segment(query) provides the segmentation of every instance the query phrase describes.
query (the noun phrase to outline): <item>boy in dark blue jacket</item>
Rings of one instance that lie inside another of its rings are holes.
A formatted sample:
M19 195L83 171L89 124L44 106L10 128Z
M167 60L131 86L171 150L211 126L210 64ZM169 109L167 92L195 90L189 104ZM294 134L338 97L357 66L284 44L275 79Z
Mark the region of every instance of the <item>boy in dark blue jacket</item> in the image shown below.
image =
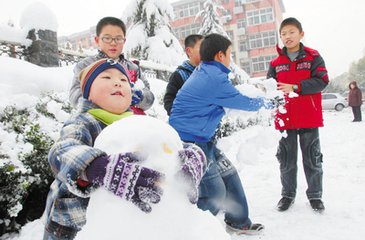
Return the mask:
M177 131L182 140L188 142L193 142L202 148L208 160L208 169L201 182L199 188L199 194L198 207L204 210L209 210L214 216L221 210L225 210L225 219L227 232L239 234L253 234L261 232L265 227L261 224L253 224L248 216L248 209L247 202L243 188L240 179L236 170L232 165L228 171L221 172L216 152L219 151L213 137L218 126L224 114L224 107L249 111L257 111L267 102L261 98L250 98L241 94L231 83L228 77L232 49L230 40L218 34L210 34L203 39L200 48L200 54L202 62L195 70L179 91L173 104L169 122Z
M199 50L200 52L200 46L204 36L197 34L193 34L186 37L184 42L186 55L189 59L184 61L171 75L169 79L169 82L166 87L166 91L164 97L164 107L168 115L170 114L174 99L176 98L177 93L181 88L185 82L191 75L195 68L201 62Z

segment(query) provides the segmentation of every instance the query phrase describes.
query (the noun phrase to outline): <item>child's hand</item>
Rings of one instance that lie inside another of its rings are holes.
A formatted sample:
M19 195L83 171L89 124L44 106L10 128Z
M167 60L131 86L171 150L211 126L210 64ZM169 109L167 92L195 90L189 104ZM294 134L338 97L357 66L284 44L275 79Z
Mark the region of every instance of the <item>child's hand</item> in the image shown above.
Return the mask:
M277 84L277 90L281 90L282 91L286 94L290 94L288 93L293 92L293 84L287 84L279 82Z
M179 157L182 163L182 167L177 176L182 179L186 184L188 188L187 192L190 202L194 204L198 202L198 188L201 180L205 172L207 165L207 161L204 153L197 145L190 143L184 143L184 149L179 151Z
M143 211L147 213L151 212L152 208L150 204L155 204L159 202L163 193L162 189L156 184L164 179L164 175L159 172L142 166L136 163L141 162L141 156L131 153L121 153L123 154L118 154L96 158L86 170L86 176L89 182L99 185L103 185L108 190L116 195L133 203Z

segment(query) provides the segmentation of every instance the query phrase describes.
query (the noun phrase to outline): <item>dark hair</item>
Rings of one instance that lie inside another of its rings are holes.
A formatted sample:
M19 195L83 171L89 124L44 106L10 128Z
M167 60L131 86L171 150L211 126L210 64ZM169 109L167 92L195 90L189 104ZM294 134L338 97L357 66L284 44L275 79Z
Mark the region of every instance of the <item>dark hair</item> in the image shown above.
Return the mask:
M126 35L126 27L123 21L117 18L113 17L104 17L97 23L96 30L96 35L99 36L102 30L102 28L106 26L106 25L110 25L117 26L121 28L124 34L125 37Z
M226 54L227 49L232 45L231 41L225 37L221 35L213 33L206 36L202 42L200 48L200 52L201 60L204 61L213 61L215 57L216 54L221 51Z
M353 84L355 88L358 88L357 83L356 81L353 81L349 83L349 88L351 91L351 84Z
M185 49L188 47L194 47L197 42L202 39L203 39L203 36L199 34L192 34L188 36L187 36L184 41Z
M280 33L283 27L287 26L288 25L292 25L299 29L300 33L301 32L303 31L301 23L295 18L291 17L284 19L281 23L280 25L279 32Z

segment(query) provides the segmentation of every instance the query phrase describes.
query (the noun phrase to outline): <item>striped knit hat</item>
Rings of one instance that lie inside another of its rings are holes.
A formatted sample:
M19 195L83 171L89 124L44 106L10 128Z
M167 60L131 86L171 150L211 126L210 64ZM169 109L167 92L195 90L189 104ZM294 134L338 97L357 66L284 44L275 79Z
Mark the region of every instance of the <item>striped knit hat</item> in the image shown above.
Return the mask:
M79 80L80 78L80 86L83 96L83 98L88 99L92 83L99 74L105 70L111 68L116 68L126 76L129 82L129 77L126 71L123 66L116 61L112 59L108 59L104 58L93 63L87 67L83 69L80 73Z

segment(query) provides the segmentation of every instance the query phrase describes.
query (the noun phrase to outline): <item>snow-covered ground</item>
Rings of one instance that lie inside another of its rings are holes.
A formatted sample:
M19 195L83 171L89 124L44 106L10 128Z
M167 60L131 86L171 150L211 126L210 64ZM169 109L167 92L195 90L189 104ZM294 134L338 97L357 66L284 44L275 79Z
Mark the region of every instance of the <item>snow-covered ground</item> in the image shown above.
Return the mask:
M278 212L275 207L280 198L281 184L280 186L279 164L275 157L278 134L273 128L254 127L237 133L233 136L224 139L220 142L222 148L229 152L230 156L234 157L237 152L238 143L242 143L238 160L240 171L240 175L244 185L250 208L250 215L252 220L265 224L266 229L262 236L249 237L254 239L287 240L291 239L302 240L321 240L325 239L336 240L351 239L355 240L363 239L365 232L363 225L365 221L365 196L364 192L365 178L364 172L365 168L365 123L352 123L352 110L348 108L341 112L328 111L324 112L325 127L320 129L321 148L324 156L323 160L324 176L324 190L323 199L326 209L324 213L319 214L312 211L305 195L306 183L303 168L299 157L298 186L295 204L286 212ZM246 142L247 138L251 138L250 142ZM245 143L249 146L245 151ZM247 149L249 154L244 154ZM252 148L258 149L253 152Z
M347 108L343 112L324 111L325 127L320 129L321 146L324 157L324 193L323 198L326 208L325 213L319 214L312 211L305 196L306 184L302 168L300 164L298 175L298 191L296 201L292 208L286 212L279 212L274 208L280 197L279 165L275 157L277 144L280 134L271 126L254 126L238 132L231 136L220 140L219 145L238 168L244 185L250 208L250 216L253 221L263 223L266 228L263 234L256 236L232 236L234 240L238 239L297 240L321 240L325 239L334 240L341 240L345 239L358 240L363 239L365 232L363 225L365 221L365 194L364 190L365 180L365 122L353 123L351 109ZM28 88L29 76L41 83L46 82L38 79L49 79L45 90L52 89L62 91L68 86L72 72L71 68L47 69L38 70L39 68L18 60L0 57L0 64L7 66L7 70L0 79L0 84L6 88L0 88L0 93L4 96L0 100L0 108L11 100L13 94L38 94L38 91ZM20 234L5 239L16 240L37 240L42 239L43 227L39 220L37 220L24 226ZM150 113L165 121L166 117L162 106L158 104L166 83L151 78L150 82L152 89L157 97L154 109ZM166 226L166 231L175 231L177 237L180 231L189 231L192 227L192 220L186 217L186 224L180 228ZM210 227L208 222L202 220L201 226L206 229ZM130 235L122 235L124 239L132 239ZM19 71L19 67L25 67L27 71ZM14 91L6 92L2 89L14 89ZM222 215L218 215L218 220L222 223ZM53 75L57 75L57 79L49 78ZM118 231L123 232L122 226ZM204 240L203 236L197 240ZM168 240L164 237L159 240Z
M265 232L261 235L248 237L252 240L256 239L279 240L321 240L325 239L334 240L342 240L346 239L357 240L363 239L365 232L363 225L365 221L365 194L364 190L365 180L365 150L364 146L365 140L365 122L352 123L352 114L349 108L341 112L324 112L326 126L320 130L321 145L324 157L324 194L323 198L326 208L325 213L319 214L312 211L305 196L306 184L302 168L300 167L298 177L298 191L296 201L292 208L285 212L278 212L275 208L276 204L280 197L280 184L278 164L275 155L277 139L281 136L273 128L259 126L238 132L234 135L221 140L220 145L237 164L244 185L250 208L250 216L253 221L265 224ZM41 239L43 229L38 220L24 227L20 237L11 238L13 240L32 240ZM232 236L233 240L248 238L243 236ZM189 222L186 226L180 231L189 231ZM207 227L204 222L200 222L202 226ZM218 218L222 220L221 214ZM243 154L246 150L248 154Z

